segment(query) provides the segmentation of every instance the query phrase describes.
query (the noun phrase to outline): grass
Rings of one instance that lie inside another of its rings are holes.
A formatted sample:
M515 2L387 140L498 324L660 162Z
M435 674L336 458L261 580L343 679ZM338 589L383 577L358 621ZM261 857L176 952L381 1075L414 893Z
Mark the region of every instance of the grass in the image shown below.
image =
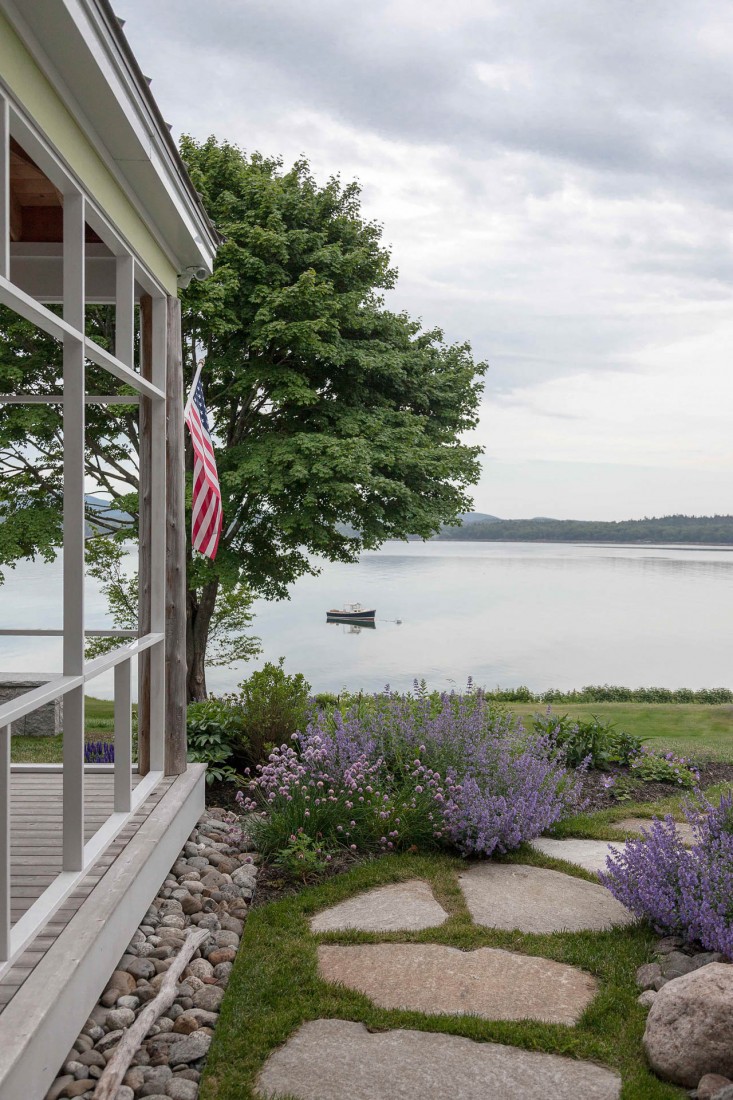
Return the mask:
M601 933L564 933L529 935L478 927L471 920L456 879L466 864L447 855L402 855L385 857L362 864L346 874L250 912L240 950L232 972L201 1086L201 1100L247 1100L254 1097L254 1081L269 1053L284 1042L305 1020L336 1018L364 1023L369 1029L406 1028L445 1033L600 1062L618 1071L623 1078L622 1100L670 1100L685 1093L657 1079L646 1066L641 1043L647 1013L638 1003L634 971L652 958L653 936L647 927L638 924ZM489 1021L469 1016L429 1016L414 1012L379 1009L359 993L323 982L317 973L318 942L349 944L382 942L437 943L468 950L484 947L497 947L552 959L587 970L598 978L599 993L575 1027L527 1021ZM356 932L333 933L317 936L310 934L308 920L315 912L372 887L416 877L428 881L450 917L441 927L416 933L369 934ZM514 861L552 867L592 880L582 869L550 860L526 847L512 857Z
M652 748L673 751L700 761L707 759L733 761L733 705L609 703L586 703L582 704L554 704L553 711L559 715L567 714L572 717L586 720L595 716L604 721L612 722L617 728L644 738ZM542 704L509 704L506 709L526 719L546 709Z
M51 737L14 736L11 740L11 759L13 763L61 763L63 754L62 743L62 735ZM85 736L87 740L114 742L114 705L112 700L104 700L93 697L85 697ZM137 706L133 704L133 722L136 716Z

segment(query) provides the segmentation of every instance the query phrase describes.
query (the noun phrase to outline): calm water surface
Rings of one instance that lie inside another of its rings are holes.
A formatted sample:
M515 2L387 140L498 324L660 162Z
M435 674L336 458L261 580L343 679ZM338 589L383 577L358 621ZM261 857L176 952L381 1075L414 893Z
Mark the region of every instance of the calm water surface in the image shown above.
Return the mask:
M208 672L209 688L227 691L264 660L284 656L288 670L303 672L315 690L408 688L416 676L439 688L463 685L468 675L487 687L525 684L536 691L554 687L568 689L591 683L699 687L730 686L733 645L733 552L718 548L699 549L504 543L388 543L380 551L364 553L358 565L326 565L319 576L303 578L292 587L290 601L256 604L255 630L265 647L262 660ZM0 589L0 626L55 627L61 624L60 567L22 562ZM56 640L0 639L0 670L60 669L60 645ZM355 631L325 622L326 608L357 602L377 609L376 629ZM90 628L106 625L105 610L98 592L90 585L87 592L87 621ZM111 681L101 678L93 694L111 695Z

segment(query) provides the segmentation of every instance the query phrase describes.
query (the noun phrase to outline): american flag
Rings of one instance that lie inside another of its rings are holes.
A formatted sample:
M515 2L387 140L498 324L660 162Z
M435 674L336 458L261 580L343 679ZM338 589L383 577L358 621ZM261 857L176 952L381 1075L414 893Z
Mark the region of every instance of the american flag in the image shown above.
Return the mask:
M213 561L216 556L223 520L221 494L201 381L200 372L186 407L185 418L192 440L194 457L192 508L192 542L193 548Z

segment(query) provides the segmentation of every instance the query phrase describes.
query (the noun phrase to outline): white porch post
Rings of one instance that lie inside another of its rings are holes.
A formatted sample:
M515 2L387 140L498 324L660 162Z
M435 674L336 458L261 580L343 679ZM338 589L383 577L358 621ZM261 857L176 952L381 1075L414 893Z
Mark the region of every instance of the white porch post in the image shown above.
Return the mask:
M0 726L0 963L8 959L10 952L11 907L10 900L10 836L11 820L10 801L11 797L10 782L10 759L11 725Z
M85 361L85 199L78 191L64 194L63 221L63 304L64 320L74 327L80 335L65 334L63 346L63 374L64 390L63 423L64 454L63 671L67 677L84 673L84 546L85 526L84 503ZM63 866L65 871L80 871L84 864L84 690L83 685L67 693L64 698L63 727Z
M167 378L166 439L167 451L166 556L166 606L165 625L166 673L166 732L165 771L167 775L180 774L186 770L187 669L186 660L186 565L184 407L182 355L181 311L179 298L169 297L167 301L167 336L166 340Z
M166 400L158 399L151 401L150 480L151 505L150 542L150 630L154 633L166 633L166 528L167 506L166 407ZM153 771L166 771L166 647L163 641L150 649L150 764ZM152 302L152 383L165 393L167 386L167 299L157 295Z

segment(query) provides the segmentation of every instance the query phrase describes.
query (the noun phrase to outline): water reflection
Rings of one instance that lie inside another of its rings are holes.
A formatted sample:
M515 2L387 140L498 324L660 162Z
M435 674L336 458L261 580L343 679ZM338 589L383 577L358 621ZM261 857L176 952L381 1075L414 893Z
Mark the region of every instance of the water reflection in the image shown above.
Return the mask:
M277 603L256 602L254 628L265 648L261 661L208 670L212 690L228 691L258 664L284 656L289 671L302 671L315 690L410 688L413 679L424 677L436 688L464 685L468 674L486 686L526 684L535 690L579 687L590 682L701 688L731 684L733 553L721 549L585 546L564 544L390 543L380 551L365 553L358 564L325 564L319 577L303 577L291 588L291 599ZM59 565L22 562L0 590L0 625L50 626L61 621ZM0 670L60 670L61 647L56 639L0 639ZM325 623L325 610L355 602L377 610L376 623ZM104 602L91 584L87 590L87 625L106 626ZM110 685L95 682L95 691L110 695Z

